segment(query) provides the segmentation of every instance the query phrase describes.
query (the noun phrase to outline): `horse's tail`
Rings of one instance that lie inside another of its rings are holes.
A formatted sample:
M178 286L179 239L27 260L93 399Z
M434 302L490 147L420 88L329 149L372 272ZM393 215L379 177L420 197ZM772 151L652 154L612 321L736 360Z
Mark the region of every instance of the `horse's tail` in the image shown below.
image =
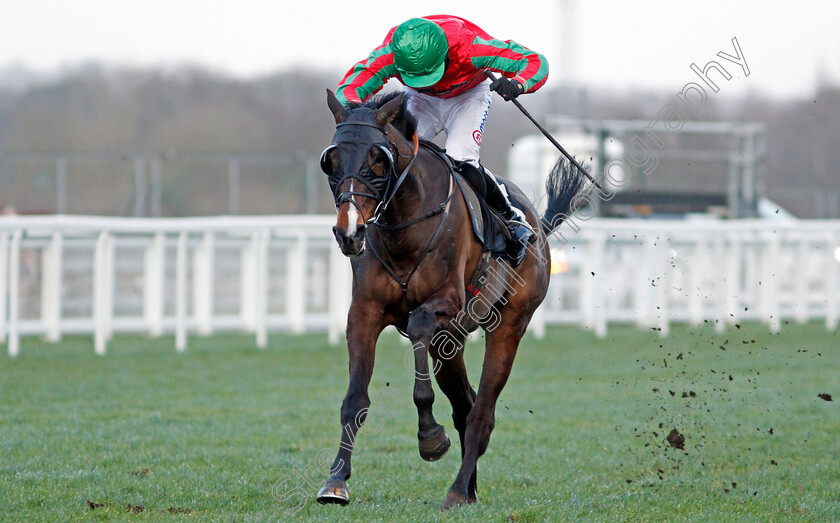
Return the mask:
M565 158L561 157L554 165L546 181L545 187L548 201L546 210L541 219L541 228L546 236L558 228L569 215L575 196L584 188L586 181L584 174L575 167ZM583 167L588 169L588 165Z

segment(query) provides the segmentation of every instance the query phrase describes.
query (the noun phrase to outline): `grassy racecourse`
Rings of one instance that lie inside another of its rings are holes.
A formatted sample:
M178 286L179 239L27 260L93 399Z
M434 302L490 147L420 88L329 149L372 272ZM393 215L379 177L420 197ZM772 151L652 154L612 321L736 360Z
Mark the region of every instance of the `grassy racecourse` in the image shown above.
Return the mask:
M380 343L370 395L392 390L370 414L378 425L359 437L350 482L351 506L318 506L313 498L323 477L316 469L320 450L332 455L339 434L338 411L347 383L347 350L328 346L324 335L271 337L269 350L255 350L250 337L224 335L191 339L188 353L175 354L171 338L117 337L105 357L95 357L90 338L68 338L58 346L25 339L19 358L0 357L0 504L3 520L56 521L99 519L149 520L283 521L292 518L317 521L486 520L498 521L593 520L830 520L840 518L840 336L818 324L784 325L781 335L770 335L763 325L747 324L717 336L711 326L677 326L669 338L629 326L613 327L603 341L578 328L553 328L542 342L526 337L497 410L497 423L488 452L479 464L479 504L441 513L437 511L459 465L459 450L446 399L438 391L435 414L454 440L450 453L438 463L424 463L418 455L411 375L402 364L407 347L388 333ZM467 347L471 379L476 383L483 352L477 343ZM673 428L685 437L683 451L672 447L666 439ZM306 502L293 516L301 492ZM835 396L831 403L817 396L824 392Z

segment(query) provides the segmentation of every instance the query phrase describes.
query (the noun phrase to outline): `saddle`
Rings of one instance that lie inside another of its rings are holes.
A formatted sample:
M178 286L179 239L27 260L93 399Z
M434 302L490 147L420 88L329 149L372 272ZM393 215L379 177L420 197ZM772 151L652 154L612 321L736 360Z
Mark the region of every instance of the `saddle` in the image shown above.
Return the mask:
M483 250L488 251L492 257L500 257L505 254L507 241L510 237L504 219L493 209L486 202L466 180L478 176L484 176L472 163L456 161L448 155L443 148L429 141L421 140L420 144L440 157L454 175L456 183L466 202L474 234L483 247ZM519 208L523 213L527 210L523 204L512 196L512 191L508 191L513 206ZM499 177L500 182L507 187L507 182ZM470 173L466 172L469 168L475 172Z
M499 269L499 265L504 266L509 265L505 257L506 245L510 237L504 219L493 210L470 184L465 181L463 169L478 169L470 163L456 161L447 154L444 149L429 141L420 139L420 146L435 154L446 166L464 198L474 234L482 246L482 250L469 282L465 289L467 293L467 305L477 299L489 277L497 284L485 298L489 298L491 307L497 303L500 298L499 289L503 289L508 278L519 278L509 269ZM480 322L467 319L467 324L461 327L470 331L474 330ZM526 211L521 202L511 197L511 203L524 212ZM410 336L398 326L397 330L404 338ZM498 258L497 264L493 264L492 258ZM484 314L479 314L479 318L484 318ZM476 325L470 325L471 320Z

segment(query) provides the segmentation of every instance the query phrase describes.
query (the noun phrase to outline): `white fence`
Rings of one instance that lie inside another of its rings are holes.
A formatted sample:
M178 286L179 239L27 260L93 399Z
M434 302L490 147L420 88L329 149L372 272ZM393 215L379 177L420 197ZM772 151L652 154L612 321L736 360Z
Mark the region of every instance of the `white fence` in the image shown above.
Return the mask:
M21 335L40 335L50 341L59 341L64 333L92 333L96 352L103 354L113 333L175 334L176 350L186 350L188 334L207 335L217 331L254 332L257 346L265 347L268 331L328 332L331 343L339 343L345 326L351 282L349 261L341 255L331 235L334 216L277 216L176 219L109 218L70 216L15 217L0 219L0 342L7 343L10 355L18 354ZM777 331L786 317L800 322L823 318L828 329L835 329L838 316L838 273L840 266L840 222L683 221L592 220L570 224L581 226L577 232L567 224L551 240L553 273L549 294L530 326L537 336L544 335L546 324L579 324L605 336L609 322L631 322L667 333L671 321L714 322L720 331L743 320L761 320Z

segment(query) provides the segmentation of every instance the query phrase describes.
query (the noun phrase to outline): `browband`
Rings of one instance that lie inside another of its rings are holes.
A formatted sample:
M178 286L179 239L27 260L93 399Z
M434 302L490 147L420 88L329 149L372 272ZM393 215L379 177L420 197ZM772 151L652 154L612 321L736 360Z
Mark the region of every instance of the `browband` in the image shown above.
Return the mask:
M375 128L382 132L387 134L384 128L378 124L370 122L359 121L353 122L347 121L349 122L342 122L336 125L336 128L348 125L366 126Z

